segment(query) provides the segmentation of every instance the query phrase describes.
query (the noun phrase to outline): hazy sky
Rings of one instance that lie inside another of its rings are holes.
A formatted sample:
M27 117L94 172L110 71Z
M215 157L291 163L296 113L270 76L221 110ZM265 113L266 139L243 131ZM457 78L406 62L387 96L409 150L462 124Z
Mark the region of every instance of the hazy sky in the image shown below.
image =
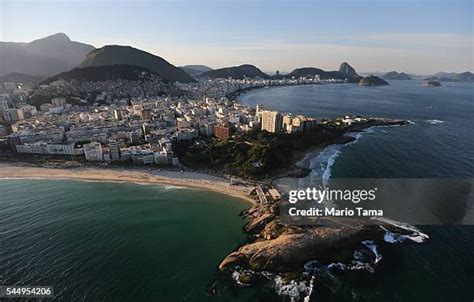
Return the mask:
M213 67L220 67L246 63L254 64L266 71L290 71L296 67L315 66L327 69L337 69L342 60L349 62L359 71L377 71L400 70L408 72L425 74L441 71L465 71L474 69L473 0L388 1L384 0L362 1L315 1L235 1L89 1L44 1L0 0L0 41L29 41L58 32L64 32L73 40L88 43L98 47L109 44L131 45L163 57L175 65L194 64L203 64Z

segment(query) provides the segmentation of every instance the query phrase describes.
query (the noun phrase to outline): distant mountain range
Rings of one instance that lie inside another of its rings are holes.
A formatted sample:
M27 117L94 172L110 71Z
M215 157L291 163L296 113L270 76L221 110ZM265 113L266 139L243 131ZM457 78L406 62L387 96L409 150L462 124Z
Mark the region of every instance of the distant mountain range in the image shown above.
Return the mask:
M108 81L121 79L126 80L134 81L148 79L152 78L154 76L162 80L160 76L148 69L142 67L127 65L106 65L104 66L98 66L79 68L75 68L69 71L61 73L47 79L40 83L42 85L46 85L58 80L76 80L83 83L84 81L91 82Z
M190 75L194 77L199 75L200 74L214 69L204 65L184 65L186 66L182 66L178 67L180 68Z
M412 80L412 79L408 74L401 72L393 71L391 71L387 73L383 76L384 79L391 80Z
M44 76L32 75L21 73L9 73L0 77L0 83L9 82L21 83L36 84L46 79L46 77Z
M81 63L89 52L93 50L93 46L87 44L71 41L68 36L63 33L59 33L27 43L5 42L0 42L0 76L12 73L19 73L31 75L49 76L71 69Z
M345 62L341 64L338 70L327 71L314 67L308 67L298 68L287 74L270 76L255 66L247 64L237 66L221 68L215 70L203 65L187 65L179 68L171 64L161 57L129 46L107 46L97 49L90 45L73 41L64 33L59 33L27 43L5 42L0 42L0 82L19 82L36 83L48 77L76 68L119 65L135 66L144 68L166 80L173 82L194 82L196 77L211 78L227 78L242 79L246 77L252 78L259 77L265 79L272 79L308 77L318 76L322 79L338 79L358 83L362 78L351 65ZM427 79L445 82L451 81L458 82L474 82L474 74L468 71L461 73L452 73L440 72ZM403 72L390 71L382 77L388 79L409 79L413 77ZM117 72L117 75L132 76L128 73L132 70L126 67L118 68L109 68L109 72ZM78 75L77 70L72 73ZM110 73L105 78L111 77ZM91 79L95 78L91 73ZM99 71L104 72L106 68Z
M440 72L431 77L427 78L427 80L437 80L443 82L474 82L474 74L468 71L467 72L459 73L454 73Z
M244 65L236 66L232 67L228 67L217 69L211 70L203 73L199 75L199 77L208 78L226 78L231 77L234 79L243 79L247 77L251 78L260 77L264 79L272 78L253 65L246 64Z
M199 75L199 77L216 78L226 78L231 77L234 79L242 79L246 77L252 78L257 77L265 79L273 79L309 77L319 76L322 79L339 79L343 80L348 79L351 81L358 82L361 77L356 72L354 68L344 61L338 71L325 71L319 68L311 67L298 68L287 74L271 76L263 72L255 66L246 64L238 66L217 69L205 72Z
M162 77L164 79L172 82L176 82L178 81L183 83L196 82L192 77L181 69L171 64L162 58L141 50L128 46L122 46L112 45L102 47L102 48L91 51L80 65L79 67L88 67L110 65L131 65L146 68Z
M303 77L311 77L318 76L322 79L336 79L345 80L346 78L352 81L358 81L360 78L352 67L346 63L342 63L344 64L340 70L334 71L327 71L317 68L312 67L298 68L294 70L289 74L282 76L288 78L294 77L296 78Z

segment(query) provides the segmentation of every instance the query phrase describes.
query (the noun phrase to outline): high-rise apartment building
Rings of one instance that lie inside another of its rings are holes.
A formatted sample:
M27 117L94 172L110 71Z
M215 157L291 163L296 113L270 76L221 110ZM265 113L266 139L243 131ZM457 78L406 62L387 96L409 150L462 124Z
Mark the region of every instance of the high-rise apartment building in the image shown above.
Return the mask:
M84 154L86 159L86 160L93 161L102 161L103 159L103 152L101 143L97 142L93 142L83 145Z
M271 111L266 110L259 112L261 115L261 130L264 130L273 133L277 132L281 129L282 125L282 115L277 111Z

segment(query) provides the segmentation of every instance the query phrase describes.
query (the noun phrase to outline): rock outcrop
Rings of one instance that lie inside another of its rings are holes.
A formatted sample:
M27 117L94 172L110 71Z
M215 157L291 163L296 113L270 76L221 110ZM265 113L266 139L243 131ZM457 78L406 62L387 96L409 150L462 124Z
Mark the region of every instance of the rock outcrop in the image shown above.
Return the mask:
M386 81L376 76L371 75L363 78L359 81L359 85L364 86L381 86L390 85Z
M341 73L347 78L355 78L359 77L354 68L346 62L344 62L340 65L339 72Z
M383 231L379 226L363 220L353 219L337 219L325 218L322 225L314 226L298 227L281 224L277 222L270 224L260 233L259 239L240 248L226 257L219 266L220 270L238 265L256 271L269 271L279 273L295 272L301 270L306 262L316 259L329 262L346 261L352 257L352 251L364 240L383 239ZM273 239L271 235L272 232L271 228L280 229Z
M436 80L428 80L423 83L423 86L428 87L438 87L442 86L440 82Z

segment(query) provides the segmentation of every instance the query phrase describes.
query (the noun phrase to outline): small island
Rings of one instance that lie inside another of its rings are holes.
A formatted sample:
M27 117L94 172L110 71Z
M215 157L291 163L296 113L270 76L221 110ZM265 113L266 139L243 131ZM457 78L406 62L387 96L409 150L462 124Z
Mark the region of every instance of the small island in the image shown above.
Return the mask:
M424 82L423 83L422 85L426 87L438 87L442 86L440 82L436 80L428 80Z
M365 77L360 80L359 83L360 86L383 86L390 85L386 81L376 76L371 75L366 77Z

